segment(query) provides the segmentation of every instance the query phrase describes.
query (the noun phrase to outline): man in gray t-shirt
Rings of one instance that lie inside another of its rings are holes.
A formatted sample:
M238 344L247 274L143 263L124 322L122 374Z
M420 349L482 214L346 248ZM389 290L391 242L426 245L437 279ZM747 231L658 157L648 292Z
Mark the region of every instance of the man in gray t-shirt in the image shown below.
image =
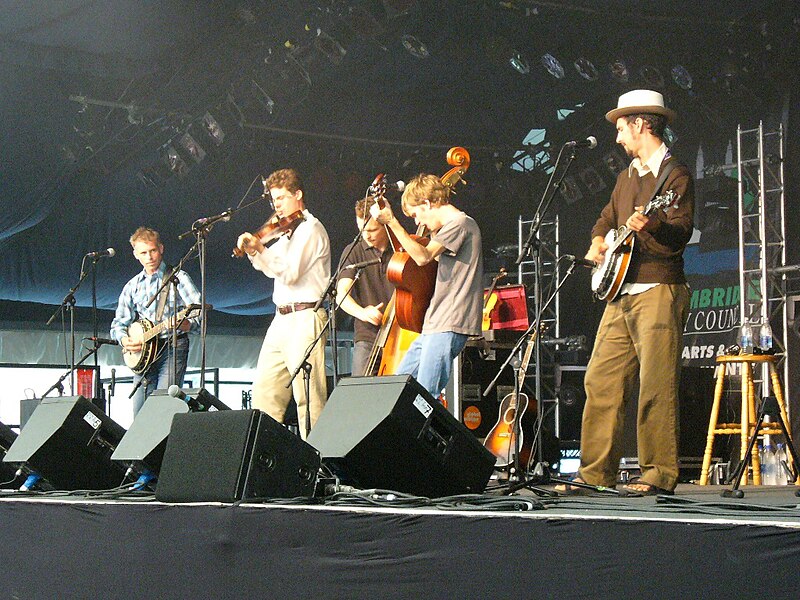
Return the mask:
M398 373L409 373L436 398L449 380L453 360L463 348L469 336L481 334L483 288L482 281L483 267L481 234L476 221L448 202L450 191L436 175L422 174L414 178L406 187L402 197L403 212L432 231L431 241L425 246L413 239L394 216L387 202L381 211L376 205L371 208L371 215L379 222L389 226L413 261L421 266L435 260L439 262L435 289L425 316L421 335L412 344L398 367Z

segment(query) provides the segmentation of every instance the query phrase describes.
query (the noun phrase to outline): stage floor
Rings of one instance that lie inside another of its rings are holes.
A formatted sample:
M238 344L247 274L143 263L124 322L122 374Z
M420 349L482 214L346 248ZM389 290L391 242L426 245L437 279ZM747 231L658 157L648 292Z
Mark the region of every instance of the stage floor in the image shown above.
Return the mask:
M599 496L544 498L526 490L508 497L492 493L417 506L408 498L332 496L323 503L288 501L253 504L165 504L142 497L122 499L5 494L0 497L2 596L12 598L302 598L484 598L491 594L518 598L679 597L796 597L800 587L796 573L800 558L800 502L792 487L746 487L743 499L721 499L722 486L681 485L673 497L624 498Z

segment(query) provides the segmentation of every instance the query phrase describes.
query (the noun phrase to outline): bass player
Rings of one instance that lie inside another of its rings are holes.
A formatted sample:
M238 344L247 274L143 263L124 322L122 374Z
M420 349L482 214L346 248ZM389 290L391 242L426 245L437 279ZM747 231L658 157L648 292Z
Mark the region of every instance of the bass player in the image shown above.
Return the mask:
M369 217L369 205L376 203L373 197L367 197L356 202L355 207L356 224L361 232L361 239L345 248L340 259L340 264L346 263L340 274L337 284L337 296L341 309L354 317L354 346L351 373L356 376L371 375L366 370L376 337L383 318L383 311L391 299L393 287L387 278L386 271L393 252L386 228ZM356 268L347 268L347 265L369 261L375 259L381 261L365 268L356 279Z
M438 396L449 380L453 359L461 352L469 337L481 335L483 296L483 266L481 232L475 220L449 202L451 189L435 175L419 174L407 185L402 196L402 211L432 232L429 243L424 245L412 238L395 217L387 201L381 210L377 204L370 207L370 213L379 223L388 225L412 260L421 267L436 259L439 264L432 298L425 314L421 335L411 344L396 372L414 376L420 384L434 396Z
M175 313L170 286L166 286L158 298L146 306L157 292L169 269L163 259L164 247L156 230L140 226L130 238L134 256L144 269L127 282L122 291L110 331L111 337L120 343L124 352L139 353L144 349L141 342L128 336L128 327L137 320L144 318L156 325ZM133 398L133 411L134 417L141 408L147 396L157 389L163 389L172 384L181 385L186 371L189 351L188 331L197 332L199 328L199 317L181 321L177 338L177 347L174 351L177 358L177 372L172 375L173 351L171 344L171 330L167 329L159 336L155 358L142 373L134 375L134 384L137 388ZM180 270L175 275L178 282L178 310L183 306L200 303L200 294L187 272Z

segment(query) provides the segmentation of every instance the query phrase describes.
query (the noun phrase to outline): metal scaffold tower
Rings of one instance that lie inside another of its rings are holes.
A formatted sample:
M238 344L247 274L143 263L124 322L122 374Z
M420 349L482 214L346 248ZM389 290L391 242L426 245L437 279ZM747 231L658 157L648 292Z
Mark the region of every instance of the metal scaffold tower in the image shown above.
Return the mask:
M540 313L540 308L555 289L560 277L558 261L560 237L558 215L551 221L542 221L534 247L533 258L520 263L518 269L518 282L526 287L529 312L532 319ZM535 371L528 376L535 376L535 394L543 403L543 407L552 406L556 401L556 347L540 343L544 331L548 337L560 338L559 318L560 310L560 299L558 295L542 314L534 353ZM518 220L518 245L521 252L532 222L520 216Z
M759 122L759 127L752 129L742 129L740 124L737 129L740 307L740 324L749 321L753 326L757 343L760 323L769 323L774 333L773 342L779 357L778 369L783 371L785 397L790 398L788 370L786 351L788 340L786 274L786 245L784 167L784 134L782 124L774 131L765 131L763 122ZM764 364L763 382L770 381ZM766 383L762 388L762 395L769 395Z

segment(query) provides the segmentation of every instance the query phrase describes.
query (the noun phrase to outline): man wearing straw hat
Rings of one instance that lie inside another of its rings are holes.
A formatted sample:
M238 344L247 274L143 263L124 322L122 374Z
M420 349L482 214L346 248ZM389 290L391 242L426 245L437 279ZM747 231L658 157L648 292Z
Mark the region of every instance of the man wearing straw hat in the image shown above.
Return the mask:
M585 259L600 263L609 247L604 238L608 232L625 225L635 232L634 250L629 267L618 296L606 305L585 377L586 401L582 422L581 465L577 479L593 485L611 487L615 486L621 453L625 402L634 401L638 381L638 410L637 421L638 459L643 475L622 487L627 494L648 495L673 492L678 480L678 392L683 331L689 307L689 292L684 273L682 253L693 232L694 188L689 170L673 158L663 140L666 125L675 121L675 112L665 107L662 93L646 90L635 90L620 96L617 108L608 112L605 118L617 127L616 140L633 160L628 168L619 174L609 201L592 229L592 242ZM653 195L671 190L679 197L674 204L647 217L641 213Z

